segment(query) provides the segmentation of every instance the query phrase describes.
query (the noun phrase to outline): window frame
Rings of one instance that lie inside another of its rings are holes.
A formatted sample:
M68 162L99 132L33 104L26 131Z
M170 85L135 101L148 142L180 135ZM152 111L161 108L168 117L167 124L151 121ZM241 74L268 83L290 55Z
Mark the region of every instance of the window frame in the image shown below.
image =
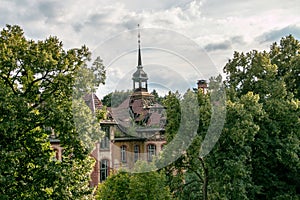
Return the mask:
M109 160L107 159L102 159L100 162L100 176L99 174L100 182L101 182L105 181L109 175ZM102 174L104 171L104 178L102 178ZM103 166L104 164L104 168Z
M140 146L136 144L135 146L134 144L134 162L138 161L140 156L139 153L140 155Z
M121 158L120 159L122 163L127 163L127 146L126 145L122 145L120 148Z
M156 151L157 149L155 144L148 144L147 147L147 156L148 162L151 162L153 160L153 156L156 156ZM155 148L150 148L153 147Z
M105 132L105 135L102 139L101 137L100 144L100 149L103 150L109 150L110 148L110 127L108 126L104 126L100 128L103 129L101 130Z

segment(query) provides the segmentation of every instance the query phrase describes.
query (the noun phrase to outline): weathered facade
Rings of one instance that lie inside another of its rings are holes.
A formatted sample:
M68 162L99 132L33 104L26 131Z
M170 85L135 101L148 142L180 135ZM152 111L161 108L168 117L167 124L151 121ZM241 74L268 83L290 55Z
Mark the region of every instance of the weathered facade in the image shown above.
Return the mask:
M128 99L127 99L117 107L113 108L109 108L108 119L101 121L101 129L105 132L105 136L97 143L92 155L97 160L92 176L91 186L95 186L100 182L104 181L112 170L117 170L120 168L124 168L129 170L133 168L136 161L143 160L151 162L154 156L158 155L166 141L164 138L164 127L166 120L164 109L164 107L155 102L154 96L148 92L148 75L144 70L142 64L140 41L140 34L138 40L138 61L137 70L133 73L132 78L133 84L132 93Z
M133 168L136 161L141 160L151 162L154 156L159 154L166 142L165 137L165 129L166 117L165 108L156 102L154 96L148 92L148 75L143 69L140 44L140 34L138 40L138 63L136 71L133 73L132 78L133 83L132 88L132 93L126 100L116 107L108 108L107 119L101 120L100 125L105 134L99 141L95 143L95 147L91 155L96 161L91 177L90 186L94 187L107 178L111 171L124 168L129 170ZM94 114L97 109L102 109L102 104L95 94L85 95L85 101ZM53 138L49 138L53 148L57 153L57 159L61 159L61 155L62 149L59 144L59 140ZM198 89L206 93L207 89L207 84L205 80L198 80Z

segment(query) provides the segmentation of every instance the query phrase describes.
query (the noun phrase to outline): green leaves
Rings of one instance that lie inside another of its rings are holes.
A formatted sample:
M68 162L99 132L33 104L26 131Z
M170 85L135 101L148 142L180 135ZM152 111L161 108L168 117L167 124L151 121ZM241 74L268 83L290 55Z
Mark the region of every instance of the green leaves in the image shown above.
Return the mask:
M86 47L65 51L61 42L55 37L50 37L42 41L26 40L23 31L20 27L7 25L1 32L0 40L0 147L0 198L19 199L78 199L89 198L92 191L88 185L93 163L89 154L95 140L101 137L100 126L82 99L78 98L72 102L75 83L81 71L88 71L85 61L89 60L90 53ZM49 140L50 128L59 140L64 152L62 161L53 160L54 153L50 146ZM95 81L93 76L82 80L81 88L88 88L93 91ZM103 75L104 69L100 61L91 73ZM76 126L76 120L80 119L82 126ZM80 108L80 112L73 113Z
M186 191L195 190L195 196L187 195L189 199L193 198L212 199L298 199L299 193L299 169L300 164L299 157L300 116L298 91L300 83L299 76L299 42L290 35L281 39L280 46L275 43L271 46L270 52L265 51L261 52L255 50L245 53L234 52L233 58L225 65L224 70L226 77L225 83L226 89L226 105L219 104L225 98L221 94L223 88L215 89L216 85L220 82L219 78L212 78L209 85L209 94L198 93L199 113L199 124L198 133L191 145L178 159L166 168L168 174L167 178L170 188L178 198L185 199ZM178 134L175 129L179 122L177 116L179 112L172 108L175 103L168 96L165 100L168 116L168 122L166 128L166 136L170 135L169 143ZM221 117L226 107L226 119L220 138L211 137L207 137L208 131L217 129L210 129L211 124ZM206 156L199 156L208 146L204 140L208 138L208 144L216 144ZM186 95L178 101L183 101ZM166 148L163 153L168 152ZM177 174L173 175L175 170Z
M99 185L96 198L98 200L104 199L120 200L130 199L131 200L138 200L142 199L149 200L155 200L153 199L162 200L160 199L166 200L171 199L171 195L169 190L165 183L165 177L163 172L159 172L155 171L155 166L151 164L147 163L143 161L138 161L135 165L134 173L130 174L121 170L120 170L115 174L110 175L107 180Z
M102 100L101 100L104 106L111 107L115 108L117 107L129 97L132 93L133 92L129 90L125 91L117 91L117 90L115 91L110 93L104 96Z
M115 174L110 175L104 183L99 184L97 191L96 199L99 200L122 200L127 199L128 194L130 193L129 186L130 181L130 177L128 173L121 170Z
M249 142L252 152L249 158L252 164L252 177L255 189L252 198L261 199L278 199L287 198L292 199L299 195L299 181L296 181L294 177L300 178L296 172L300 170L299 153L299 135L300 137L299 110L297 104L299 100L299 87L300 83L299 74L299 51L300 47L299 42L292 36L290 35L281 39L280 44L274 43L271 47L270 52L262 52L252 51L248 53L235 53L234 58L227 63L223 70L227 75L226 85L231 92L231 100L236 99L236 96L243 101L247 100L243 105L251 105L249 101L243 95L250 92L258 97L259 109L252 106L244 115L248 116L248 112L252 112L253 130L258 130L252 142ZM252 127L246 124L248 128Z

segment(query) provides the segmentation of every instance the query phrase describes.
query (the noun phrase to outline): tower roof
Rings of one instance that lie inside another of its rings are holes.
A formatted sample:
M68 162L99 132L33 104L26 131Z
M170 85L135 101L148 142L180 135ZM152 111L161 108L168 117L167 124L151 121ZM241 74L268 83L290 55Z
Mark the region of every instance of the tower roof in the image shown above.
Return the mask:
M148 80L148 75L147 77L146 71L145 73L142 67L143 66L138 66L136 71L133 75L132 79L136 81L144 81Z
M144 81L148 80L148 77L146 73L143 69L142 62L141 54L140 41L140 37L139 24L138 26L138 64L136 72L133 75L132 80L137 81Z

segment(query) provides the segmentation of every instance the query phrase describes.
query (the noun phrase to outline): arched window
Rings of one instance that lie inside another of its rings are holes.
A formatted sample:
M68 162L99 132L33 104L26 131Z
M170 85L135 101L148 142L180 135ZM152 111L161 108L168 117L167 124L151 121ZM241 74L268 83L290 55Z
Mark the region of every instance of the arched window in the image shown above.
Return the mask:
M127 161L126 151L126 147L127 146L123 145L121 147L121 161L122 163L126 163Z
M139 145L135 145L134 148L134 162L136 162L139 158L140 148L139 150Z
M154 155L155 157L156 153L156 146L153 144L149 144L147 149L148 151L148 161L151 162L153 158Z
M100 166L100 182L101 182L107 179L107 177L109 173L109 161L105 159L103 159L102 161L101 159Z

